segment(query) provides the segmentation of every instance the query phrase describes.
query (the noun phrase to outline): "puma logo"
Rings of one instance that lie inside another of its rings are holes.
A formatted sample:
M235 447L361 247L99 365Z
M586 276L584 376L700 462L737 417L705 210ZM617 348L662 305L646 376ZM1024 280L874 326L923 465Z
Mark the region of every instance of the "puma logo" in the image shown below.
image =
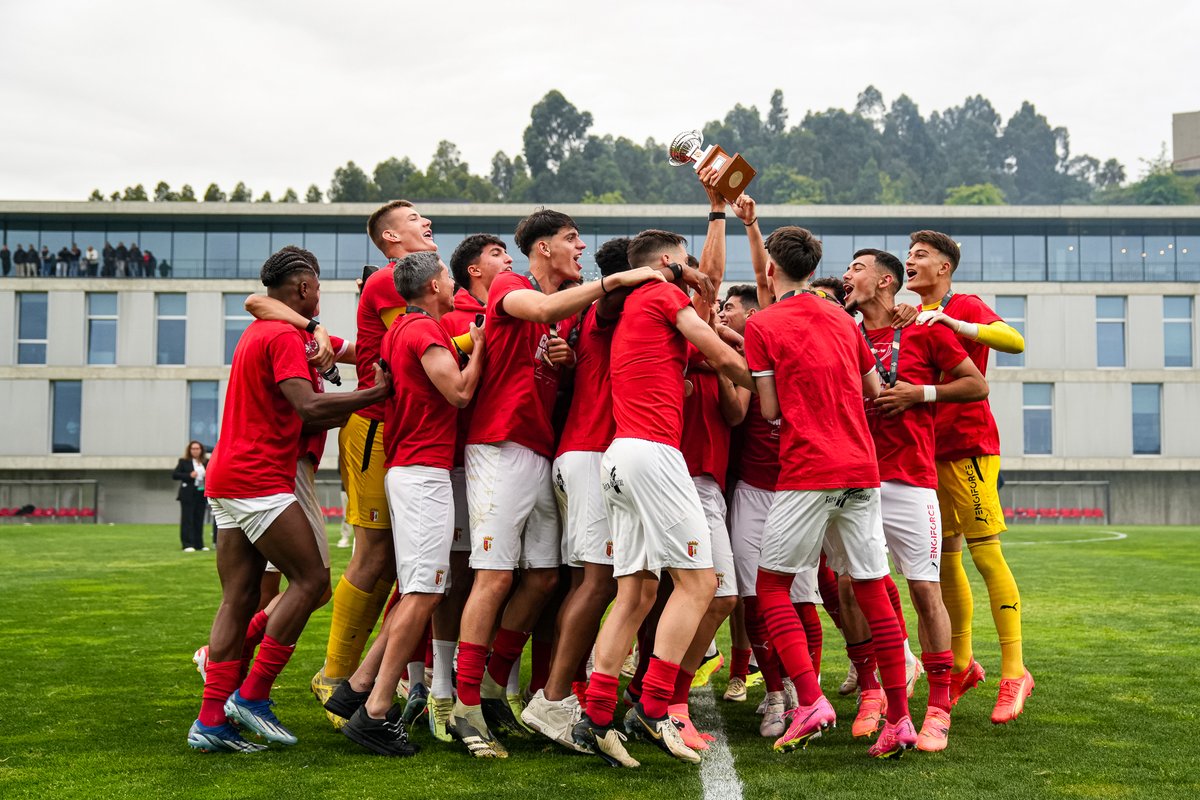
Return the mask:
M1006 604L1000 604L1000 610L1009 609L1017 611L1018 602L1014 602L1012 605Z

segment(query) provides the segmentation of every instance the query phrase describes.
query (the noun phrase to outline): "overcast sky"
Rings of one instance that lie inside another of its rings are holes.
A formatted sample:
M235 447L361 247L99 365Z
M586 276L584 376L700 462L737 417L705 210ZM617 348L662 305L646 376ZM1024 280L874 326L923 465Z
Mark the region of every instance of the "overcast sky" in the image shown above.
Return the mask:
M736 102L766 110L773 89L782 88L793 124L809 109L851 108L863 87L877 85L887 102L906 92L926 115L982 93L1006 119L1028 98L1053 125L1069 128L1073 153L1121 159L1132 178L1171 139L1171 113L1200 109L1199 3L1183 0L1067 2L1011 0L1002 3L837 1L716 3L707 0L564 2L427 2L200 0L184 3L159 0L0 0L0 199L85 199L94 187L107 193L135 183L193 184L198 194L213 180L227 191L241 179L257 194L328 185L334 168L352 159L369 171L387 156L408 156L423 169L441 138L456 142L474 172L486 174L494 152L519 153L531 106L553 87L595 117L593 132L661 140L724 115Z

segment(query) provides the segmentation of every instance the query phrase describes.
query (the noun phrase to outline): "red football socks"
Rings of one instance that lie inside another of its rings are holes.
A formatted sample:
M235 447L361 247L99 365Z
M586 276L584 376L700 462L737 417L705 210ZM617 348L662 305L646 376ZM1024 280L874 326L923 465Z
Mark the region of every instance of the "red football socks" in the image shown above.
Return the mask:
M745 619L748 635L761 672L763 676L766 692L777 692L783 690L782 678L776 654L770 646L765 624L762 619L757 596L749 596L744 599Z
M240 661L210 662L206 666L205 681L199 718L200 723L207 726L218 726L224 724L227 720L223 705L236 689L240 681Z
M694 672L689 672L680 667L677 673L673 693L671 700L670 705L687 704L692 681L695 677Z
M891 604L901 632L902 639L908 639L908 634L899 592L898 588L890 574L881 579L886 589L888 598Z
M950 689L950 676L953 665L953 654L951 650L945 650L940 652L922 653L922 662L926 672L929 685L929 697L928 704L942 709L948 712L951 710Z
M618 678L594 670L587 687L586 700L587 713L592 722L598 726L604 727L612 724L617 701L617 694L619 686Z
M459 645L457 664L457 691L458 699L466 706L477 706L481 704L480 689L480 683L485 670L488 649L485 645L462 641Z
M905 659L901 629L882 579L852 581L855 598L870 626L875 657L888 703L887 718L889 722L895 723L908 714Z
M794 606L804 629L811 661L816 672L820 672L823 643L823 629L814 603L801 603Z
M268 621L268 617L265 611L260 610L252 618L246 631L241 658L240 680L244 680L249 671L256 649L262 641Z
M871 639L845 646L847 654L854 667L858 677L858 687L863 690L876 690L881 688L876 675L876 665L873 644Z
M746 649L734 647L731 650L731 659L730 676L745 679L749 672L749 663L753 650L749 648Z
M760 569L757 576L758 607L767 628L771 644L777 654L785 672L793 680L801 705L812 705L822 694L816 679L803 627L790 600L790 590L794 575L780 575Z
M487 665L487 671L494 681L503 687L507 684L513 666L520 658L526 642L530 638L530 633L500 628L497 633L493 642L492 653Z
M248 675L240 688L240 694L245 700L258 701L267 699L275 680L289 661L295 649L295 645L283 645L268 635L264 637Z
M643 682L643 692L641 696L641 703L647 717L654 719L659 719L667 715L667 710L673 698L676 678L679 670L679 665L654 656L649 659L650 663Z

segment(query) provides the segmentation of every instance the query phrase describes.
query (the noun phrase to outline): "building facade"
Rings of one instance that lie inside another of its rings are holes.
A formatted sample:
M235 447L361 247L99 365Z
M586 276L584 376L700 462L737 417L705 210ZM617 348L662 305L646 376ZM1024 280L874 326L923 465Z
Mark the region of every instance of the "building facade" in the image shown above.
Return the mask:
M127 264L89 276L86 265L39 265L36 276L0 280L0 479L99 480L99 517L106 521L169 521L177 516L169 473L190 439L215 443L232 350L249 320L242 306L246 294L261 290L256 275L267 254L290 243L316 252L322 266L322 319L333 333L355 336L355 278L365 263L383 263L363 231L371 205L76 203L0 203L0 234L11 251L33 245L36 251L136 244L159 264L152 278ZM802 224L821 236L826 253L818 274L840 276L858 247L879 247L904 256L910 231L933 227L957 238L964 254L955 276L957 290L979 294L1026 336L1027 351L1018 357L995 353L989 371L991 401L1001 432L1004 475L1015 486L1038 484L1045 499L1056 483L1104 485L1106 519L1115 523L1200 523L1200 428L1191 423L1200 406L1196 305L1200 297L1200 209L1193 207L910 207L760 206L764 231L783 224ZM698 254L707 225L704 206L560 206L576 219L588 244L584 271L595 273L590 254L606 239L655 226L680 231ZM469 232L493 232L508 241L518 271L526 267L511 234L528 206L423 204L444 258ZM727 283L752 281L747 239L737 223L729 225ZM1055 513L1095 505L1059 492L1052 501L1012 498L1011 502ZM331 436L320 478L336 480L336 438ZM344 389L354 386L353 368L343 367Z

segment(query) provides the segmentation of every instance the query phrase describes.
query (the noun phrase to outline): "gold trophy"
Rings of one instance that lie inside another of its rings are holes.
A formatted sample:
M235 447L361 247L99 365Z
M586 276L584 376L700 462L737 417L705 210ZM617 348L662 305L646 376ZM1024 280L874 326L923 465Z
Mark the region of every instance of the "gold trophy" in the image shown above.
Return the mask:
M679 166L691 163L695 172L709 166L716 171L718 178L716 188L729 202L733 202L741 195L745 188L756 175L755 169L738 154L730 155L719 146L714 144L702 149L703 136L699 131L694 130L681 133L674 138L668 150L670 165Z

